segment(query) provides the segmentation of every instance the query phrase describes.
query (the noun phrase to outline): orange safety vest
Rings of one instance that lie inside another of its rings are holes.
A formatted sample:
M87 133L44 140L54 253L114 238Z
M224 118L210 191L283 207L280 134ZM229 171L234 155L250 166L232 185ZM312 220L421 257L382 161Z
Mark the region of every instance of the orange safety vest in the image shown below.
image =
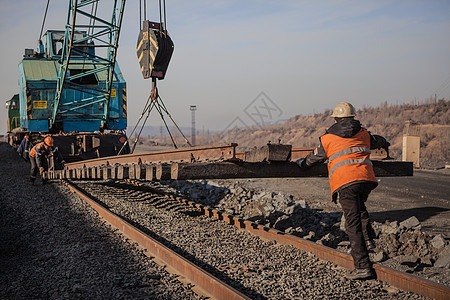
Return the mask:
M44 147L44 142L43 142L36 144L31 150L29 154L30 156L34 158L35 157L36 157L37 152L36 148L39 147L39 148Z
M357 134L349 138L345 138L332 134L325 134L320 138L323 146L328 158L328 168L329 180L332 194L340 187L346 184L356 181L372 181L377 182L373 169L372 164L369 158L370 154L370 135L363 127Z

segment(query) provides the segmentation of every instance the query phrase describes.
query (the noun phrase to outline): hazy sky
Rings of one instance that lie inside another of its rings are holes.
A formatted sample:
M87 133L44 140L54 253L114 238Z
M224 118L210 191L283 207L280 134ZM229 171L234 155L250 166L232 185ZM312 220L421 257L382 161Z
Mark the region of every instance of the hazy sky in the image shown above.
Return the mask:
M180 126L189 127L191 123L190 105L197 105L197 128L219 130L238 124L245 125L266 124L300 114L305 115L325 110L344 100L352 102L356 107L375 106L384 101L392 104L423 100L437 93L438 98L450 98L450 1L413 1L286 1L249 0L243 1L167 0L167 27L176 47L165 80L159 82L160 94L170 112ZM18 92L17 67L26 47L35 49L47 0L0 0L1 6L0 19L1 58L0 92L4 102ZM117 60L127 81L128 99L128 124L134 125L142 110L150 90L150 82L142 78L135 51L139 27L139 0L127 0ZM45 29L63 29L66 21L67 1L53 0L50 5ZM6 132L6 109L1 110L0 134ZM152 113L148 125L161 126L159 116ZM157 1L149 1L151 17L157 16Z

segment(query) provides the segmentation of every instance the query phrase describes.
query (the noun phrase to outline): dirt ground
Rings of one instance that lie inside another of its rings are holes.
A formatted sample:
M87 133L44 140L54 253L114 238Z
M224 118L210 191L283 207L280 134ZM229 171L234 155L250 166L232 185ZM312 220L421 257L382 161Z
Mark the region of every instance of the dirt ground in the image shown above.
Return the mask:
M391 221L402 221L412 216L416 216L422 224L424 230L435 234L442 233L446 238L450 238L450 169L445 169L436 171L415 170L413 177L380 177L378 186L371 194L366 204L372 220L380 222ZM293 195L295 199L307 200L311 208L326 212L340 211L340 207L330 202L330 190L327 178L281 178L277 179L254 179L230 180L230 182L238 181L244 185L249 187L265 189L266 191L281 192Z

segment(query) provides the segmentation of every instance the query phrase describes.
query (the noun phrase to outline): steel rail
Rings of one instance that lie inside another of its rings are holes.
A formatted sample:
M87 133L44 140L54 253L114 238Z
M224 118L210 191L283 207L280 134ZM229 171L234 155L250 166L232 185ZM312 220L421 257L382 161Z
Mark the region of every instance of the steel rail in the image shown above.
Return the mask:
M178 161L179 162L189 162L215 160L224 160L235 159L235 149L237 144L232 143L230 144L218 145L184 148L178 149L144 153L140 154L132 154L99 158L65 164L67 169L71 169L91 167L102 165L125 164L138 164L161 163Z
M63 182L67 185L72 192L78 195L88 203L93 208L98 212L101 217L124 234L128 238L138 243L141 248L145 249L144 254L152 258L156 258L155 262L162 264L166 267L166 271L183 277L181 281L185 281L184 278L189 282L194 285L193 291L201 295L215 299L251 299L202 269L149 236L100 204L92 198L85 192L69 181L65 179Z
M350 255L329 247L318 244L256 223L227 214L209 207L183 198L175 195L168 194L159 190L146 186L135 180L125 180L125 181L149 191L166 197L192 207L196 208L205 215L211 217L224 221L231 225L235 226L239 229L250 233L267 240L272 240L284 245L291 245L302 251L310 252L320 259L331 262L346 269L354 269L353 259ZM416 293L423 296L435 299L450 299L450 287L410 274L406 273L375 263L373 267L377 275L377 279L385 282L399 289Z

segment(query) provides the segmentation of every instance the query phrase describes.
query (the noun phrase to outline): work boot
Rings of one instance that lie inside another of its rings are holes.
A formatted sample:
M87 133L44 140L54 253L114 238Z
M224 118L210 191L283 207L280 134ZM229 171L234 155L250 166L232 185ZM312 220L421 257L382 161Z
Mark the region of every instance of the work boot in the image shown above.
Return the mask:
M376 277L376 275L373 269L369 267L370 268L357 269L353 270L347 274L346 275L347 278L351 280L362 280L375 279Z
M30 181L33 186L36 178L34 178L30 177Z

